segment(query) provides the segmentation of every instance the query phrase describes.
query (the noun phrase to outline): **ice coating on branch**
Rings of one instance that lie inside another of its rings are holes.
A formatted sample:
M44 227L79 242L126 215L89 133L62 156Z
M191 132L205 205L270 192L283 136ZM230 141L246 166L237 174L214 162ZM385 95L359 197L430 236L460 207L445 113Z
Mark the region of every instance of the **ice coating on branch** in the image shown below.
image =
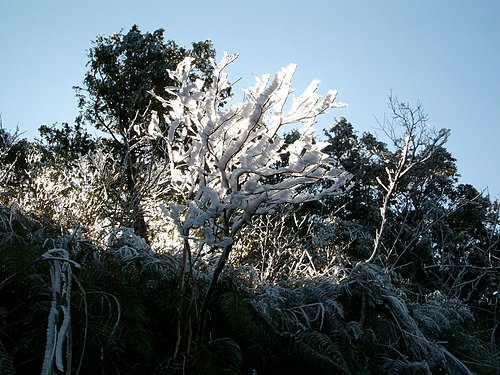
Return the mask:
M170 87L166 89L169 99L158 97L168 109L164 115L167 128L163 136L167 146L172 186L186 203L171 210L172 215L185 231L189 228L203 228L205 242L214 245L218 242L225 246L232 242L216 236L215 219L231 215L234 229L251 220L252 216L265 213L279 204L318 200L324 195L338 193L350 177L344 170L337 168L322 150L327 144L313 141L313 126L317 117L329 109L345 105L335 101L338 92L331 90L323 97L316 93L320 81L313 81L300 96L292 97L292 78L296 70L294 63L280 70L273 78L268 74L256 79L255 85L245 90L245 101L228 106L222 93L231 86L224 68L236 59L236 55L224 54L222 60L214 66L214 79L210 87L204 88L199 80L192 81L193 62L191 58L185 59L170 75L180 83L180 87ZM300 126L298 139L287 144L279 132L286 125ZM315 193L299 192L300 188L323 179L331 180L329 187ZM153 116L150 134L157 134L157 117ZM288 111L287 102L291 99Z

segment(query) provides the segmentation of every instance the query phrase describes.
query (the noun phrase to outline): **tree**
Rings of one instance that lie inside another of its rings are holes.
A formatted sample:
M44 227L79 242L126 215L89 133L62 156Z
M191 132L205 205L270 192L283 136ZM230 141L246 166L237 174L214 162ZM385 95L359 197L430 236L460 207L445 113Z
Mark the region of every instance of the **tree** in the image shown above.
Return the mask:
M116 33L109 37L98 36L88 54L89 60L88 64L89 69L85 76L84 83L86 88L76 87L82 113L79 121L84 120L111 136L109 144L122 165L126 199L122 209L129 221L122 224L133 226L137 234L148 240L144 209L140 206L143 199L141 184L143 175L149 175L142 170L150 161L152 155L164 155L158 151L161 145L144 141L143 135L147 132L146 126L149 122L151 112L163 110L161 103L152 99L151 92L163 92L164 88L178 85L177 81L168 74L168 70L175 70L176 66L185 56L193 57L193 69L191 73L194 77L202 79L205 85L210 85L213 67L209 62L216 55L210 40L193 43L191 51L179 46L174 42L164 40L164 29L159 29L151 33L142 33L136 24L126 34Z
M212 70L209 60L215 57L215 51L210 40L194 43L191 51L179 46L173 41L164 40L164 29L159 29L151 33L142 33L137 25L134 25L127 34L116 33L108 37L98 36L88 54L89 59L88 68L84 81L86 89L76 87L80 100L79 104L83 118L99 129L107 132L112 136L116 137L115 141L120 143L127 139L134 139L136 135L141 135L144 131L140 126L148 123L149 115L153 110L158 111L162 110L160 102L152 100L151 91L159 93L166 87L175 86L179 83L166 73L174 68L187 56L193 57L196 68L192 73L209 84L212 76Z
M374 233L379 222L380 211L378 207L381 193L378 189L377 178L383 175L384 168L378 155L382 151L386 152L386 145L370 133L365 133L359 136L354 129L353 125L343 117L325 133L328 145L325 151L339 162L342 167L353 175L352 186L345 195L325 199L323 206L314 208L314 212L320 213L330 221L333 212L335 215L336 236L333 240L345 255L351 258L354 263L368 257L373 248Z
M174 220L183 239L182 267L179 286L183 294L186 278L191 278L196 262L208 253L219 253L208 288L202 301L196 344L202 341L207 310L218 279L226 264L240 230L251 222L254 216L267 214L277 205L315 200L327 195L340 193L350 176L322 151L327 144L313 141L313 127L316 118L330 108L344 105L335 101L337 92L331 90L323 99L315 93L320 81L313 81L301 96L293 98L289 112L284 109L291 92L291 81L296 66L291 65L277 73L273 81L269 74L258 80L255 86L246 91L246 101L228 106L227 99L222 93L231 87L226 73L222 70L236 58L225 54L221 62L214 66L214 81L205 91L204 81L193 78L193 59L187 57L175 70L169 72L175 80L181 83L180 87L167 90L165 98L157 97L170 110L162 114L167 125L166 136L162 136L160 116L155 115L149 128L151 137L163 137L167 148L172 186L180 200L164 209ZM287 143L279 133L283 127L291 124L304 124L295 140ZM307 192L300 188L324 179L332 181L330 186L320 191ZM181 337L179 329L176 348L178 354ZM286 166L278 163L284 158L288 159Z
M438 149L447 141L449 130L442 129L437 132L429 128L427 116L423 112L422 108L419 104L415 109L405 102L399 102L396 98L391 96L389 104L392 112L392 122L384 123L382 129L393 143L396 148L395 153L389 153L382 149L378 155L385 165L385 176L376 179L384 191L384 196L380 211L381 216L379 228L376 233L372 255L365 261L369 263L375 261L379 255L387 225L390 203L394 197L401 182L413 169L429 160ZM403 130L403 136L397 133L400 126Z

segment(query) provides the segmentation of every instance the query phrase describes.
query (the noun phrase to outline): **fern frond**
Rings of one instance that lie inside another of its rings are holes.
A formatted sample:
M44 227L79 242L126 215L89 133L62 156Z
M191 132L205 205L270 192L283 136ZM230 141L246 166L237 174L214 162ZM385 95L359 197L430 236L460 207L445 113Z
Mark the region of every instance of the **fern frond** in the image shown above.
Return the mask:
M474 375L465 364L457 358L445 348L440 345L435 345L435 352L437 355L435 356L437 360L440 360L440 367L444 369L446 373L461 375Z
M36 262L41 253L40 249L32 244L16 243L9 243L11 244L0 245L0 265L2 266L0 269L0 290L1 290L11 283L25 275Z
M428 301L424 304L416 305L413 310L415 319L422 327L426 332L432 333L435 338L439 338L438 334L444 335L454 330L457 325L467 321L473 321L474 318L468 306L467 306L455 298L447 299L439 292L435 292L428 296Z
M203 375L216 375L221 374L232 375L236 375L240 374L240 367L243 361L241 350L235 341L229 338L220 338L211 341L203 349L200 355L200 359L196 365L196 373Z
M318 324L318 328L320 331L323 327L323 324L325 320L325 307L322 303L318 302L317 303L295 306L289 308L284 311L284 314L290 316L296 321L296 325L301 326L305 326L309 328L309 329L313 329L313 324L316 323Z
M249 338L254 337L258 334L255 329L255 320L254 320L248 304L242 296L236 292L227 292L220 297L220 301L223 312L227 319L234 333L243 338Z
M357 341L362 337L364 333L364 329L363 328L359 323L360 322L353 321L346 323L345 329L349 336L350 337L354 338L355 341Z
M12 357L7 353L4 346L0 340L0 374L5 375L15 375L15 373L13 361Z
M389 375L404 375L408 374L417 375L432 375L431 368L430 370L429 365L426 361L418 362L407 362L400 360L396 360L385 358L383 366L383 373Z
M349 369L338 348L327 335L314 331L300 331L296 333L285 332L283 336L289 343L291 347L294 351L294 355L307 366L310 366L311 369L315 369L315 373L331 373L350 374Z

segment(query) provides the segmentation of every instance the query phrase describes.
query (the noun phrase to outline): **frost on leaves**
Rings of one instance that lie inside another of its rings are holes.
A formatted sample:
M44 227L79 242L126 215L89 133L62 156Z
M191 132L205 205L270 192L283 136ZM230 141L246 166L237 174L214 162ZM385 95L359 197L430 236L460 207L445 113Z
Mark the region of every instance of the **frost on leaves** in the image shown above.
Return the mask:
M291 105L286 106L292 95L291 81L296 68L293 64L279 71L272 80L270 74L257 79L255 86L245 90L245 98L243 102L231 105L222 93L231 86L224 68L237 57L226 54L219 64L214 64L214 80L212 85L204 90L202 80L192 80L192 59L185 59L171 74L181 85L167 88L168 99L156 97L164 103L167 128L163 136L167 145L172 187L181 198L182 204L170 209L182 232L204 227L212 220L218 217L225 218L227 227L225 237L232 237L252 216L267 213L274 206L285 203L297 203L319 199L325 195L338 193L348 180L350 175L335 166L322 150L327 144L313 140L313 127L317 117L330 108L346 105L334 101L338 92L331 90L323 97L315 93L320 82L314 81L301 95L292 98ZM286 125L300 126L298 139L288 144L280 134ZM314 193L303 192L299 188L324 179L331 180L329 187ZM160 134L158 114L155 114L149 127L151 136ZM215 238L211 238L208 242L215 244ZM224 239L224 244L232 243Z

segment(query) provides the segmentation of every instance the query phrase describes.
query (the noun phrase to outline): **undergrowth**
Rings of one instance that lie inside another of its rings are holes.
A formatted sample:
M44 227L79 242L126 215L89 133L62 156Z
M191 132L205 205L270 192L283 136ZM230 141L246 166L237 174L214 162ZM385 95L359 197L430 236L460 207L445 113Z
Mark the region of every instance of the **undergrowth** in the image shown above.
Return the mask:
M198 352L183 352L174 357L178 318L180 314L192 317L184 320L181 339L186 341L196 326L200 303L198 296L205 290L207 277L202 271L194 275L184 294L178 290L179 259L172 255L156 253L146 246L135 248L123 237L105 246L99 246L74 233L63 236L47 233L40 239L41 226L18 214L2 207L0 241L0 374L72 373L77 374L283 374L497 374L498 353L494 351L494 331L486 336L487 327L477 325L475 313L468 305L439 291L416 298L399 276L374 265L358 264L343 281L325 277L316 280L298 279L272 284L254 284L244 269L227 269L219 283L209 310L206 334ZM49 347L51 330L54 350ZM189 355L190 368L185 366Z

